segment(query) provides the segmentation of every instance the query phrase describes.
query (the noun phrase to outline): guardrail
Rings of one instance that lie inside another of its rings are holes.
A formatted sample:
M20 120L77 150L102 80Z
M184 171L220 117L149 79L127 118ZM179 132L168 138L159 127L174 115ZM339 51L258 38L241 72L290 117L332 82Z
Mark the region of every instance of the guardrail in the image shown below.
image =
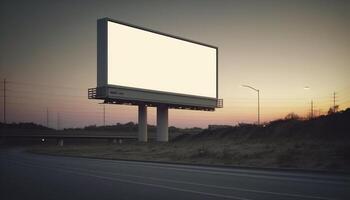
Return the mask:
M64 140L65 139L107 139L107 140L112 142L113 143L122 143L122 140L137 140L137 136L107 136L87 135L29 135L31 134L26 135L13 134L9 135L0 135L0 139L4 141L8 140L7 139L11 140L16 139L37 139L41 141L46 141L44 140L52 139L57 140L57 144L60 146L63 146ZM148 138L151 139L155 139L153 138Z
M19 135L14 134L10 135L0 135L1 138L50 138L55 139L59 138L68 139L85 139L83 138L90 139L137 139L137 136L107 136L89 135L30 135L32 134L24 135Z

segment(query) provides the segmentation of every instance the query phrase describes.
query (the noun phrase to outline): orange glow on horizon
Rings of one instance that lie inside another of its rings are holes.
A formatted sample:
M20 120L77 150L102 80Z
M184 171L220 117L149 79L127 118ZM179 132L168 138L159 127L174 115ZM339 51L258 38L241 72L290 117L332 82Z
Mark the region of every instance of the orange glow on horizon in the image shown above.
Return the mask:
M1 54L0 73L0 105L3 105L3 79L7 78L7 118L9 122L32 122L46 125L46 109L49 109L49 127L57 128L57 115L59 112L61 127L81 127L94 124L103 125L103 106L100 101L87 99L87 88L96 87L96 20L104 16L178 36L214 45L219 48L219 66L218 75L219 98L224 99L224 108L211 112L206 112L183 110L170 110L169 115L170 125L182 127L191 127L195 126L206 127L210 124L228 124L232 125L243 122L257 123L257 95L255 91L238 86L243 85L255 86L260 92L261 122L283 118L292 111L303 118L310 114L312 100L314 115L325 114L334 103L342 110L350 107L350 53L349 1L330 1L326 3L299 1L272 1L268 3L253 3L249 1L222 1L214 3L174 2L170 4L162 1L156 2L150 6L146 3L121 2L115 1L83 4L79 7L66 3L57 4L64 12L57 12L57 8L48 1L21 3L14 1L8 1L2 12ZM137 106L128 106L106 105L106 124L137 122ZM186 81L186 85L202 87L197 81L197 74L191 70L190 74L194 82ZM149 108L149 124L155 124L155 108ZM154 86L162 81L152 80ZM3 106L0 106L0 114L3 114ZM83 10L85 14L77 16ZM182 83L179 78L178 84Z

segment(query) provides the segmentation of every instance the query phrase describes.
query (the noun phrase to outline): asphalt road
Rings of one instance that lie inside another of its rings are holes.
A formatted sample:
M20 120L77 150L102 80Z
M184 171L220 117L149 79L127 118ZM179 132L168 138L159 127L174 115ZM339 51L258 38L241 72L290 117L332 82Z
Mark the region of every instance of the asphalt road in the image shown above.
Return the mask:
M152 199L171 200L198 199L202 200L209 199L225 199L252 200L265 199L269 200L292 199L305 200L324 199L350 199L350 179L349 175L302 172L298 172L245 169L235 169L212 167L167 164L108 160L80 158L39 155L27 153L20 149L0 149L0 200L18 199L22 200L35 199L81 199L85 200L92 199L111 199L115 200L124 199Z

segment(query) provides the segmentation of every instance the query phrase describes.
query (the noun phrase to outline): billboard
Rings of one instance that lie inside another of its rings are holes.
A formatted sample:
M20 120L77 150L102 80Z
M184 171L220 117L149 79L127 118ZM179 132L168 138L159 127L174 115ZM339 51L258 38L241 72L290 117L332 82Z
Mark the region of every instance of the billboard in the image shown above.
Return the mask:
M136 104L140 102L153 103L160 103L174 105L181 107L196 106L213 108L217 107L218 91L218 48L213 46L143 28L117 21L108 18L98 19L97 36L97 85L98 87L97 96L110 99L119 100L124 103L129 101Z

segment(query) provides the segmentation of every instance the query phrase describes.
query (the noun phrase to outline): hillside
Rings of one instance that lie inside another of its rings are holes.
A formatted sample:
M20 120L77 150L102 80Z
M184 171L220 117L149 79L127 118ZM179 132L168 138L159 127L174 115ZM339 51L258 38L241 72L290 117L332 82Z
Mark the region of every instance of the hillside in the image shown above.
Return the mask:
M330 115L322 116L312 119L307 120L291 119L283 119L272 121L270 123L262 125L242 124L235 126L212 129L206 129L195 135L186 134L174 139L178 141L184 140L211 139L225 139L229 138L236 139L256 140L261 139L265 140L274 139L274 140L278 139L282 140L293 139L307 140L311 139L322 140L350 140L350 109L347 110L335 113Z
M186 133L174 138L170 143L161 143L151 142L147 143L133 142L126 142L122 144L115 145L111 144L82 145L66 145L63 147L54 146L50 145L37 147L31 150L32 152L51 154L117 159L160 161L203 164L211 164L233 166L265 167L282 168L291 168L321 170L344 171L350 172L350 109L338 113L309 120L297 120L293 119L281 120L277 120L261 126L245 124L241 124L237 126L229 127L205 129L199 133Z

